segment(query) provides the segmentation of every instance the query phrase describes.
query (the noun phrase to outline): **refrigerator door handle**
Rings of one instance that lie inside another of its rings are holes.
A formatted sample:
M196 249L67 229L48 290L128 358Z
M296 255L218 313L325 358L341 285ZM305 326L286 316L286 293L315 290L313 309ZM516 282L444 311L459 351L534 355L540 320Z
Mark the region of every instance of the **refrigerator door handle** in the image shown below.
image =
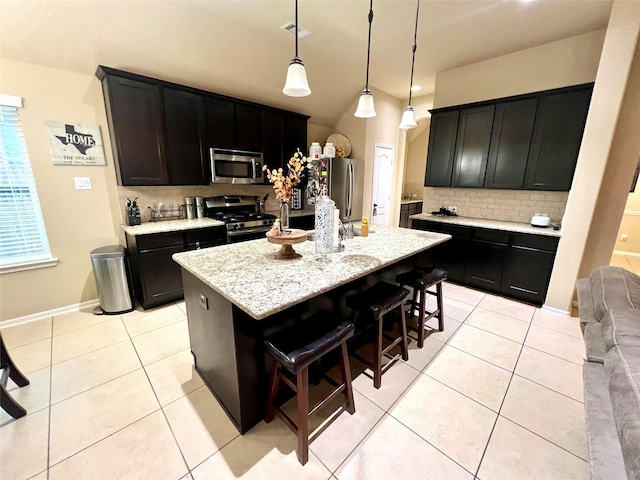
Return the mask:
M350 162L348 170L349 174L349 178L347 198L347 217L351 218L352 212L353 203L354 187L354 167Z

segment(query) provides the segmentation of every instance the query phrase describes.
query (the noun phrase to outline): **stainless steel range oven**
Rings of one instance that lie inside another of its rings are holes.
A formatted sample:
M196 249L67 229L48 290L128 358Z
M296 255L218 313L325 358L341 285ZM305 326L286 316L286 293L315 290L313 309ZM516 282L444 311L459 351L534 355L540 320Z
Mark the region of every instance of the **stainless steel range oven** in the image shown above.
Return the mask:
M276 218L275 215L256 212L256 197L248 196L232 196L228 195L205 198L204 200L206 208L205 210L206 216L215 219L225 222L227 231L227 243L234 243L261 238L265 238L265 233L270 230Z

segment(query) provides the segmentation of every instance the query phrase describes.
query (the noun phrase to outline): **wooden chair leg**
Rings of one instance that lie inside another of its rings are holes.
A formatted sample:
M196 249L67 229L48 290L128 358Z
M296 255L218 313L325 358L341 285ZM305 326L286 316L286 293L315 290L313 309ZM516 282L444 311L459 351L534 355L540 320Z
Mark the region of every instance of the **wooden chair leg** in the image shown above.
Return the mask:
M29 381L21 372L16 366L10 356L7 350L1 335L0 336L0 368L4 369L8 367L9 378L11 378L17 386L22 387L29 385Z
M0 405L8 414L17 419L26 415L26 410L22 406L17 403L7 391L4 385L0 385L1 388L0 393Z
M277 396L279 379L278 372L280 365L275 359L273 359L270 373L268 397L266 410L265 417L265 422L269 423L273 420L275 413L275 409L273 404Z
M406 318L404 308L400 307L400 322L402 339L400 344L402 357L404 361L408 361L408 342L407 329ZM421 334L425 331L422 328L422 332L419 333L419 339ZM422 317L421 323L424 324L424 317Z
M298 442L297 453L298 459L301 465L305 465L308 460L309 428L309 394L308 371L308 367L304 367L297 375L297 428Z
M351 414L355 414L355 407L352 388L352 384L350 368L347 349L346 342L341 343L341 357L340 362L342 378L345 385L344 393L346 402L346 410Z
M440 332L444 331L444 325L443 302L443 286L441 280L437 285L437 300L438 316L437 316L439 324L439 330Z
M381 387L382 365L383 336L383 325L384 323L382 315L377 320L377 329L374 344L374 363L373 361L374 369L374 386L377 390Z

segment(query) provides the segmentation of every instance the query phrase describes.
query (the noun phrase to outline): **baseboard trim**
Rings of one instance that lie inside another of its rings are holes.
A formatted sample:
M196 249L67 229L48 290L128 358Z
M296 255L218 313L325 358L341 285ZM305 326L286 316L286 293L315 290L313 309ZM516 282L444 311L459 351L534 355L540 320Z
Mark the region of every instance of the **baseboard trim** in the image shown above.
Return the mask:
M0 321L0 327L3 328L17 325L34 321L67 313L71 313L82 309L95 307L99 305L99 299L94 299L88 301L57 308L8 320Z
M549 312L567 317L570 317L570 312L565 310L559 309L552 307L546 305L546 304L541 307L541 310L544 310Z
M640 257L640 253L625 251L618 250L614 250L613 253L616 254L635 257Z

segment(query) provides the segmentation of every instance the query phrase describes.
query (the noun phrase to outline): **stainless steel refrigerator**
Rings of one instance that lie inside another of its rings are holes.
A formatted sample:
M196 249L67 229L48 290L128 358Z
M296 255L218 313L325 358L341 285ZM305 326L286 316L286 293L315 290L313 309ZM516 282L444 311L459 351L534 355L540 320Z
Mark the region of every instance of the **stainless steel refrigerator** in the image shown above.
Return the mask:
M364 177L364 161L346 158L329 158L327 162L327 173L326 178L329 196L336 203L336 207L340 209L340 219L361 220L363 213Z

